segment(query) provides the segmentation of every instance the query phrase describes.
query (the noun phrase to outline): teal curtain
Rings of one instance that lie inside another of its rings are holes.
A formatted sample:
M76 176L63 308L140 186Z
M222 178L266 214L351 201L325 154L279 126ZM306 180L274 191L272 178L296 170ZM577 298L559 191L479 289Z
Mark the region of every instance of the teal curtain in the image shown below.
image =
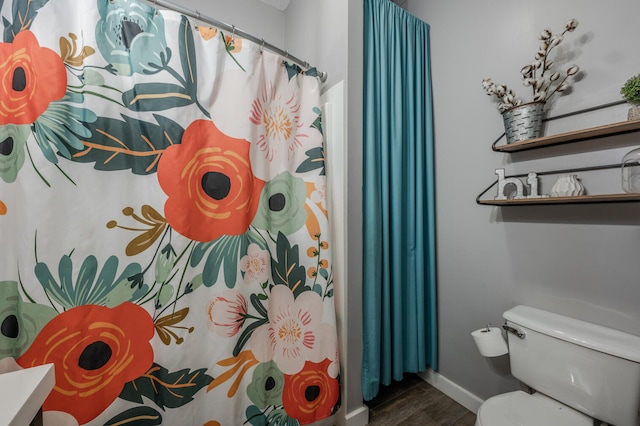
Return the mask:
M364 239L363 292L364 330L362 387L364 399L369 400L376 396L380 385L389 385L392 380L401 380L404 373L424 371L428 366L437 369L437 345L433 131L431 81L429 59L429 25L387 0L365 0L364 27L363 229Z

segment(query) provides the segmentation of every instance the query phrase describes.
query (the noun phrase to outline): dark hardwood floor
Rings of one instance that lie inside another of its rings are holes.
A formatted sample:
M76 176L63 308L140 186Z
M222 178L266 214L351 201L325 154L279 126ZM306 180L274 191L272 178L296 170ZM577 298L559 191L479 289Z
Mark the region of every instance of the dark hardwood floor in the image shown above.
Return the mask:
M402 381L393 383L389 386L383 386L375 399L364 402L370 410L370 420L369 425L376 426L437 426L474 426L476 417L473 413L414 374L407 374Z

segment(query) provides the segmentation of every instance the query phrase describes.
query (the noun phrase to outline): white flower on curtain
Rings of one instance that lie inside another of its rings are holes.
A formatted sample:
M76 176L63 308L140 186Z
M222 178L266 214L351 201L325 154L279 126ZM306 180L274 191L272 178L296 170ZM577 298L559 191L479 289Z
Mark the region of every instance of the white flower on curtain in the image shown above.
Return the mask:
M248 247L247 255L240 260L240 268L244 273L244 282L248 284L255 283L261 284L267 282L271 274L270 263L270 256L268 250L263 250L256 244L250 244Z
M302 370L306 361L319 362L335 351L334 339L335 331L327 324L322 324L322 298L314 292L310 291L302 293L294 300L294 296L290 289L282 285L277 285L272 289L268 308L269 316L269 323L263 325L256 330L251 338L250 345L257 359L263 362L273 359L284 374L295 374Z
M257 137L252 146L252 159L255 164L264 166L258 168L257 175L272 177L284 170L289 170L289 165L297 150L303 146L305 139L309 137L306 130L311 123L306 123L301 115L300 97L295 80L287 81L286 73L282 72L279 79L275 82L268 83L264 86L260 95L256 97L252 103L250 121L257 129Z
M245 297L239 291L233 290L226 290L214 296L213 300L208 304L207 314L210 329L217 334L224 337L233 337L238 333L242 326L246 315L248 311L248 303Z
M310 198L315 204L320 204L322 208L326 211L327 207L327 192L326 177L320 177L314 184L314 190L310 193Z

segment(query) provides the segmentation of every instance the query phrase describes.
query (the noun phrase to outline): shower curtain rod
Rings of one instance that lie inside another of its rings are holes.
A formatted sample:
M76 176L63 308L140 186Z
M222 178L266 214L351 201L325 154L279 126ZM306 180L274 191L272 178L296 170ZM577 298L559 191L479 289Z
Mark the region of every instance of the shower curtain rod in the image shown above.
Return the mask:
M238 35L242 38L247 39L259 45L283 56L288 60L302 66L305 70L311 68L309 63L294 56L274 45L265 41L263 38L259 38L237 28L233 25L230 25L201 14L196 10L194 11L164 0L145 0L149 3L153 4L156 9L159 6L182 14L211 25L220 29L230 32L234 35ZM318 77L323 84L327 79L327 73L318 70Z

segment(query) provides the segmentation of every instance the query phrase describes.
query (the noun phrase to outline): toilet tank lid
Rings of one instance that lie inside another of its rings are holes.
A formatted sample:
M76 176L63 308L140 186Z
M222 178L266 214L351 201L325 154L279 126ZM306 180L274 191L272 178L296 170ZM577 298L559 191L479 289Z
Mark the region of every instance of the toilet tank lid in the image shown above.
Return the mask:
M505 312L503 316L505 320L537 332L588 348L635 362L640 362L640 337L635 335L572 318L527 306L519 305Z

